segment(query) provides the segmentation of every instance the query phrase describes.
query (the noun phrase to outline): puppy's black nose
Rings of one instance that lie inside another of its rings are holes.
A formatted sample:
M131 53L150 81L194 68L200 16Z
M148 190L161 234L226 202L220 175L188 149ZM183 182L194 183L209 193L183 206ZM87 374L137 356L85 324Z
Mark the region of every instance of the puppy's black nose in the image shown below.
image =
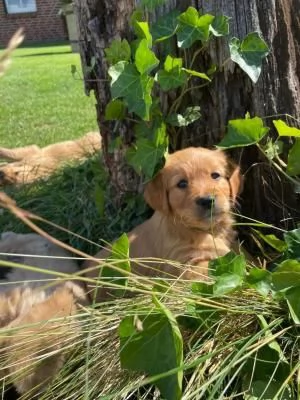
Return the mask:
M198 197L196 200L196 204L208 210L212 208L215 200L213 196L207 196L203 197Z
M3 180L5 178L5 174L1 169L0 171L0 180Z

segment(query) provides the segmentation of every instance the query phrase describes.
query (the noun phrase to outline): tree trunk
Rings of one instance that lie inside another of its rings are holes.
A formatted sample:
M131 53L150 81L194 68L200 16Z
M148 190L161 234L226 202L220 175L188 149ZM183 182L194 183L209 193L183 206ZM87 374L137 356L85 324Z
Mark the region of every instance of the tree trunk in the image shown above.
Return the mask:
M260 31L272 51L263 65L261 77L255 86L233 61L228 61L229 50L225 39L212 40L206 51L197 57L198 71L204 71L212 64L223 65L209 86L191 92L192 104L201 105L202 119L184 130L180 141L174 147L185 147L189 145L198 145L211 146L218 143L223 136L229 119L243 118L246 112L265 118L270 127L272 118L282 118L284 114L288 114L300 120L300 97L299 93L300 61L300 23L299 18L300 0L258 0L242 1L228 0L196 1L170 0L155 13L162 14L176 7L183 11L190 5L214 15L222 14L230 17L230 35L242 39L251 31ZM104 112L106 104L111 100L104 50L116 38L130 38L128 21L135 7L134 0L75 0L75 10L77 14L80 33L80 44L86 92L94 91L97 102L96 106L98 122L103 140L103 149L106 167L110 173L112 183L121 192L128 190L136 190L140 182L124 162L123 150L109 154L109 144L114 138L114 131L120 132L126 145L132 141L131 124L104 121ZM239 161L246 176L245 187L242 202L242 214L253 218L284 227L297 212L296 196L293 190L269 165L253 146L233 152L233 157Z

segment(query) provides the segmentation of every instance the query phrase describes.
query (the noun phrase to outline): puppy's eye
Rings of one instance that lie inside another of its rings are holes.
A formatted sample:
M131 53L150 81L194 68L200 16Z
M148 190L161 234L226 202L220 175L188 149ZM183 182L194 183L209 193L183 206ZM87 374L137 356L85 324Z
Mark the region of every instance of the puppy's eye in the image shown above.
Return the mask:
M177 187L181 189L183 189L187 188L188 184L188 181L185 179L180 180L177 184Z
M211 172L211 176L213 179L217 179L220 178L221 175L217 172L213 172L212 174Z

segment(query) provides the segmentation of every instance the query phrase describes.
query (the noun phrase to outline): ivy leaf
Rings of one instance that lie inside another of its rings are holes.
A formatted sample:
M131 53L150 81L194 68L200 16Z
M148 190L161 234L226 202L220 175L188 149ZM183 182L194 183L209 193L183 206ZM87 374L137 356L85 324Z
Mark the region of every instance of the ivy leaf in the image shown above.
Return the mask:
M129 148L126 154L127 159L129 164L133 167L138 174L144 173L147 179L151 179L154 175L156 171L156 168L160 163L167 151L167 142L166 138L162 144L161 142L161 138L159 135L156 139L156 144L155 142L145 138L141 138L136 141L135 148Z
M140 39L146 39L149 47L152 47L152 35L151 35L148 22L142 21L135 19L133 22L133 26L136 36Z
M289 289L285 294L285 296L290 312L291 316L294 320L295 324L300 325L300 300L299 302L300 296L300 286Z
M266 156L270 160L274 159L274 158L282 153L283 149L283 142L279 140L277 140L274 142L273 143L272 139L268 138L267 143L263 146L262 147Z
M296 137L300 138L300 129L296 129L298 128L288 126L284 121L280 120L273 120L273 123L276 129L279 136L285 136Z
M183 85L187 80L187 73L182 70L182 58L174 58L168 55L165 61L164 66L164 70L159 70L156 75L155 79L161 86L162 90L166 91L177 88Z
M249 356L241 374L244 378L243 386L243 390L245 394L245 400L275 400L276 398L282 400L292 400L292 396L289 388L282 390L288 380L291 369L289 364L279 355L283 353L282 350L275 349L269 346L274 342L269 342L268 344L260 348L253 354ZM281 395L278 397L278 392ZM272 336L273 332L269 334Z
M181 69L182 67L183 62L182 58L175 58L169 55L168 55L164 63L164 70L168 72L170 72L174 70L176 68Z
M129 112L134 112L143 119L149 120L150 109L152 102L151 92L154 81L152 77L145 75L141 75L133 64L121 61L109 68L108 72L112 79L111 82L111 92L113 99L120 98L124 98L127 104Z
M288 248L285 254L285 258L296 259L300 262L300 228L297 228L297 229L284 233L284 239L287 244Z
M249 273L246 279L246 280L250 287L256 289L261 295L266 296L270 293L271 289L271 273L267 270L260 268L256 268L254 267L249 270Z
M233 291L241 286L243 282L243 277L239 275L233 274L229 273L231 274L223 274L217 277L217 279L214 285L213 286L213 291L214 295L219 296L221 296L229 293Z
M246 275L246 263L244 255L238 255L233 252L230 252L224 256L218 258L209 262L209 270L212 276L220 276L224 274L235 274L242 277Z
M175 318L168 309L156 300L159 305L156 312L149 313L148 315L138 315L125 317L121 322L119 326L120 350L120 359L122 368L145 373L152 377L165 373L173 369L181 367L183 362L183 340ZM161 392L161 396L167 400L180 400L182 395L182 389L183 371L180 369L171 375L157 379L155 383Z
M159 61L156 57L153 51L149 49L147 40L146 39L142 39L139 44L136 50L135 55L135 64L137 68L141 75L142 74L151 72L159 63Z
M265 235L260 232L261 231L255 230L254 231L255 233L269 245L280 253L281 253L288 249L286 248L288 247L285 241L283 241L279 239L273 234Z
M287 173L291 176L299 175L300 173L300 139L296 139L295 143L291 149L289 150L288 159L287 169Z
M261 71L262 60L269 54L269 49L267 45L257 32L253 32L248 34L242 42L236 38L232 38L229 43L230 52L230 56L232 60L238 64L248 75L253 82L256 83L260 75Z
M125 105L123 101L117 99L111 101L106 105L105 112L105 120L121 120L125 118Z
M221 15L217 16L216 15L210 26L210 28L209 28L213 35L217 37L221 36L225 36L229 34L229 17Z
M201 73L197 71L184 68L182 68L182 70L193 76L198 77L202 79L203 79L207 80L211 82L211 80L205 73Z
M300 263L296 260L285 260L279 265L271 275L272 279L272 285L275 291L288 289L288 288L300 286Z
M199 106L195 106L193 107L189 107L185 110L184 114L175 114L175 113L170 115L166 118L166 122L173 126L179 127L186 126L187 126L197 120L201 117L200 108Z
M113 243L110 256L106 259L107 265L114 263L113 264L118 268L127 272L130 272L131 270L129 258L129 241L127 235L124 233ZM101 271L101 278L118 285L126 287L127 283L127 274L122 274L122 272L108 266L104 266ZM122 296L124 293L124 289L114 289L114 295L118 296Z
M151 11L153 10L158 6L162 5L167 1L165 0L141 0L141 5L145 7L146 8Z
M243 255L238 255L232 252L230 252L222 257L220 257L214 260L210 261L209 266L209 273L217 279L213 286L213 291L214 295L219 296L229 293L240 287L243 283L246 272L246 263L245 259Z
M157 42L163 41L173 36L175 33L177 29L178 25L178 16L180 15L180 11L176 9L175 9L170 12L166 14L159 18L158 19L151 27L151 33L154 41Z
M228 124L228 128L227 133L218 145L218 147L223 148L229 148L247 146L252 144L257 143L266 135L270 128L264 126L261 118L255 117L253 118L240 119L234 120L230 120Z
M164 71L166 70L161 70L156 74L155 79L159 84L160 85L162 90L164 91L168 91L172 89L175 89L182 86L186 82L187 78L187 75L182 71L177 68L170 72Z
M106 56L106 60L112 65L117 63L120 61L129 61L131 56L131 51L130 46L127 40L123 38L122 42L121 40L113 40L109 48L104 49Z
M214 20L214 16L207 14L200 16L198 11L194 7L190 7L178 17L179 22L179 26L177 34L178 47L183 48L189 48L195 41L199 40L203 41L207 41L209 37L209 32L210 26L213 20Z

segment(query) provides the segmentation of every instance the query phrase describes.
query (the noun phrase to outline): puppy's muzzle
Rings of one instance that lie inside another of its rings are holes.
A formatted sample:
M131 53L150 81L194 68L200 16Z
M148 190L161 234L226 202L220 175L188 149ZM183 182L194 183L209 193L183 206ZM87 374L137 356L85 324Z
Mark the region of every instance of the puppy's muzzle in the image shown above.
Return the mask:
M201 207L205 210L211 210L214 206L215 201L215 197L213 196L206 196L204 197L197 197L195 201L197 205Z

